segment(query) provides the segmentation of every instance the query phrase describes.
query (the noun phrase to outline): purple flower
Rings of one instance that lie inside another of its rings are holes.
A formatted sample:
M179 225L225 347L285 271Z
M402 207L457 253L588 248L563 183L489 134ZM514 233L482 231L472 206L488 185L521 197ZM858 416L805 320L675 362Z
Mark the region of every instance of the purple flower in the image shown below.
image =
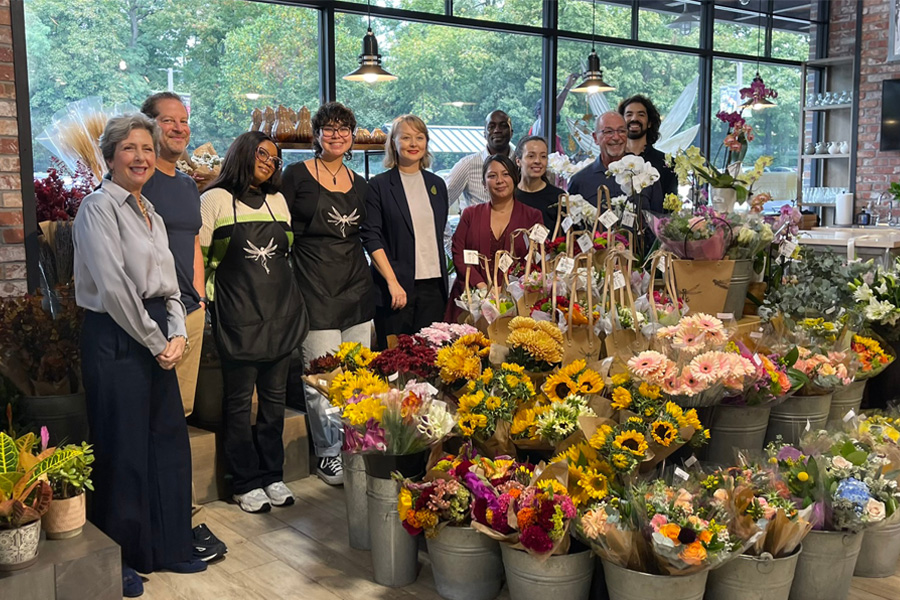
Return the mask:
M802 454L798 449L791 446L783 446L779 451L775 457L780 461L787 460L799 460Z
M47 426L42 426L40 430L41 448L42 452L46 450L49 445L49 432Z
M375 419L370 419L366 424L366 431L362 440L362 450L374 450L381 452L385 452L387 448L385 437L385 432Z
M363 439L359 432L354 428L344 423L344 439L342 447L342 450L348 452L358 452L363 446Z

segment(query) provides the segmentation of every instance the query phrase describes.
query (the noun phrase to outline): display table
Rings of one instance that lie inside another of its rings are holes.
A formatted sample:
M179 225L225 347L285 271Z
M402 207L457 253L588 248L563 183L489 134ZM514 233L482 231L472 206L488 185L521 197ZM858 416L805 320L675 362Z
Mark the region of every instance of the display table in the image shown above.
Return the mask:
M87 522L80 536L64 540L41 540L37 562L29 567L18 571L0 572L0 598L14 600L120 600L122 596L121 561L120 547L92 524Z
M802 245L811 247L815 249L824 248L830 248L839 254L864 260L874 259L888 267L896 257L900 255L900 229L882 226L876 227L821 227L806 231L801 231L798 240Z

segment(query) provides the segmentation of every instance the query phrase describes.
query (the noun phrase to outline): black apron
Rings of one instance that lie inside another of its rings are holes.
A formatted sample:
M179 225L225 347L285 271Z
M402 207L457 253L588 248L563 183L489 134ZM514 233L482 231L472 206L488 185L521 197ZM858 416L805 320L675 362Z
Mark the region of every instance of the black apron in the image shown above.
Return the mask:
M215 293L213 305L213 326L218 348L222 358L235 361L261 362L274 361L288 354L302 342L308 330L306 309L291 267L289 239L287 233L288 225L277 221L265 200L263 202L272 217L271 221L239 222L236 215L236 199L233 195L234 225L225 255L215 270Z
M318 190L315 201L316 206L306 230L294 240L294 254L297 267L297 275L306 304L310 321L310 328L314 330L345 329L370 320L374 317L374 291L370 269L365 257L359 233L360 226L365 217L364 199L360 198L354 186L347 193L327 191L313 178Z

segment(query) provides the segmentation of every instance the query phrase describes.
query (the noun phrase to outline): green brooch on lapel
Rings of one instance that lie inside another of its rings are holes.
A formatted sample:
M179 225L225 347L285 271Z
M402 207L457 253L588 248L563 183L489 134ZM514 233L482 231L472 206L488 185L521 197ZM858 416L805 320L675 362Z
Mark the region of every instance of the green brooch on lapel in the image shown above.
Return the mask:
M434 185L432 185L430 189L430 191L432 195L436 195L437 191L436 186Z

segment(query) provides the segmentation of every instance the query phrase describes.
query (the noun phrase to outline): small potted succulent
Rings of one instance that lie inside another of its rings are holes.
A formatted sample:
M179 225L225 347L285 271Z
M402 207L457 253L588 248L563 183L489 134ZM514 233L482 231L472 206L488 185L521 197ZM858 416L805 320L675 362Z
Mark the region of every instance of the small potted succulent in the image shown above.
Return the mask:
M48 539L66 539L80 535L86 520L85 489L93 491L93 486L90 477L94 457L91 445L83 441L80 445L70 444L62 448L63 451L73 451L73 458L65 467L48 475L53 494L53 500L43 520L43 527Z

